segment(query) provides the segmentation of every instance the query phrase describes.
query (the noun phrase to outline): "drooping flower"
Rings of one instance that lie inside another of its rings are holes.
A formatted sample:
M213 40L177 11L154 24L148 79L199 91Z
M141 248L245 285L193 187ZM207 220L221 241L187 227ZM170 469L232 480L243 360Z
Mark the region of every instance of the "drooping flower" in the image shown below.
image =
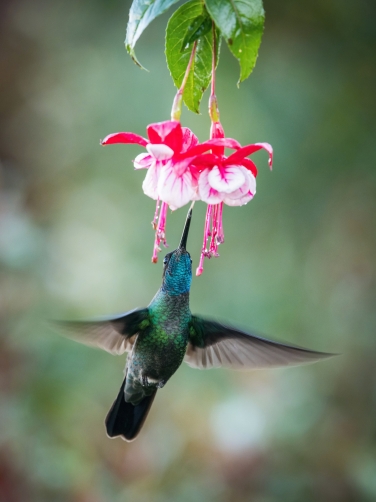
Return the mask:
M198 144L198 138L187 128L182 128L179 121L165 121L160 123L150 124L147 128L148 140L133 133L122 132L109 135L100 144L105 145L120 143L136 143L146 148L147 152L138 155L134 161L134 168L139 169L148 169L143 185L144 193L155 200L161 200L169 204L172 210L184 205L189 201L192 194L192 180L186 174L186 169L174 169L174 179L170 179L166 186L165 180L166 175L161 169L169 163L170 169L177 161L182 162L189 156L188 151ZM179 198L177 185L179 185L180 191ZM181 178L179 183L177 178ZM163 177L161 182L162 173Z
M198 141L196 136L187 128L183 129L179 121L165 121L159 123L151 124L147 127L148 139L133 133L123 132L108 135L100 144L105 145L123 143L135 143L145 147L147 152L138 155L134 161L134 169L147 169L147 173L142 186L144 193L148 196L157 201L155 214L152 224L156 232L152 261L157 263L157 254L160 250L160 242L167 246L165 229L168 206L170 202L171 209L175 209L187 203L194 194L192 175L188 169L180 169L176 175L172 168L175 158L187 152L191 148L197 145ZM162 169L168 164L167 173Z
M147 127L148 139L130 132L121 132L108 135L100 144L105 145L122 143L129 144L138 144L145 147L147 152L137 156L134 162L135 169L147 169L147 173L143 183L143 190L145 194L157 201L156 210L152 224L156 232L152 261L157 263L157 254L160 250L161 241L167 247L165 229L168 205L172 211L183 206L189 202L198 198L198 171L192 166L195 158L217 145L221 147L240 148L240 144L230 139L210 140L199 145L198 139L190 129L181 126L180 122L176 120L171 120L152 124Z
M256 192L256 184L257 168L253 161L246 157L261 149L265 149L269 154L269 166L272 167L273 151L271 146L267 143L256 143L239 148L227 158L224 154L224 146L212 146L212 153L199 156L194 162L196 168L199 172L198 183L198 190L199 198L208 204L205 221L203 245L199 265L196 271L196 275L201 275L203 271L203 262L205 257L218 256L218 245L224 242L224 236L222 220L223 204L238 206L248 203L254 196ZM221 125L219 121L212 123L211 132L211 138L224 138L224 133ZM211 236L210 246L208 250L208 240Z
M204 167L200 173L198 181L199 195L200 199L209 204L217 204L222 202L231 206L237 206L244 205L252 199L256 192L256 185L257 167L247 156L261 149L267 150L270 156L269 165L272 166L272 147L266 143L257 143L252 145L248 145L239 149L228 157L221 155L202 155L199 161Z

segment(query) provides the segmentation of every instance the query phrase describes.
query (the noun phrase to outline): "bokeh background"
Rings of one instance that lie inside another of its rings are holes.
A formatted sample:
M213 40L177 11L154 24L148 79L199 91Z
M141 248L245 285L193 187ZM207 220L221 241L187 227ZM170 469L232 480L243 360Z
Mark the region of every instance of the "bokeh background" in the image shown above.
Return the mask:
M168 119L174 91L163 57L163 36L167 15L154 22L138 42L138 56L151 73L139 70L127 56L123 44L130 2L117 0L1 0L0 15L0 100L1 106L0 185L0 502L99 502L110 501L155 502L278 502L376 501L376 338L375 325L376 191L375 144L376 66L375 8L372 0L266 1L266 28L256 69L249 79L237 89L238 66L224 45L218 73L218 95L222 119L227 135L245 143L267 141L275 148L275 168L270 174L265 153L254 155L259 168L257 197L245 207L224 209L225 240L219 259L206 262L204 275L192 281L192 311L228 320L258 332L319 350L343 353L340 357L311 366L281 370L239 373L222 370L198 371L183 365L158 396L140 437L133 443L107 439L102 422L120 386L124 360L61 338L45 324L47 318L82 318L120 312L148 304L160 284L162 264L151 265L153 201L145 197L140 189L144 173L133 171L131 160L142 150L136 146L99 147L99 139L112 132L123 130L144 134L147 123ZM196 203L188 246L196 268L202 239L205 206ZM205 96L200 117L185 110L182 119L204 141L209 133ZM187 210L168 214L168 239L172 248L178 243Z

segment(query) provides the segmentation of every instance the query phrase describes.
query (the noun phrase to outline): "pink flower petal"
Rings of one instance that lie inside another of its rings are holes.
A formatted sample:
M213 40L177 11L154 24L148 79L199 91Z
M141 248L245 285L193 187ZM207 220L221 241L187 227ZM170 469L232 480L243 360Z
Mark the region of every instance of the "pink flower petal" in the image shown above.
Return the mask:
M243 185L238 189L230 194L226 194L224 201L227 205L234 206L240 206L245 204L249 202L254 196L256 192L256 179L250 171L243 167L241 167L245 176L245 181Z
M209 170L205 169L200 175L198 181L198 185L199 195L202 201L206 202L208 204L213 205L222 202L223 198L223 194L220 193L212 187L208 180Z
M237 189L243 185L245 181L245 176L242 171L241 166L229 166L223 167L215 166L210 171L208 175L208 181L213 188L219 192L230 193Z
M176 153L180 153L182 148L183 138L182 128L180 122L176 121L166 121L162 122L151 124L147 127L148 136L149 136L150 143L157 144L163 143L172 149Z
M190 167L192 159L190 158L186 158L188 159L183 159L177 160L175 159L171 160L171 167L172 165L174 171L177 176L181 176L186 170L190 170Z
M164 144L147 144L146 148L150 155L154 157L157 160L162 161L170 159L174 154L174 151L168 146Z
M183 153L187 151L196 146L199 142L198 138L197 137L189 128L183 127L182 128L183 138L181 152Z
M224 138L225 136L224 130L220 122L216 121L218 122L212 122L210 132L210 137L211 139L218 138Z
M241 162L243 166L247 168L252 173L254 177L257 177L258 171L258 170L254 162L249 159L245 158L241 161Z
M105 145L122 143L129 144L138 144L142 146L146 146L148 142L145 138L133 133L123 132L118 132L120 133L115 133L108 135L105 139L101 141L101 145L105 146Z
M220 122L212 122L210 132L210 138L213 139L224 138L225 134L222 126ZM225 148L223 146L217 147L213 146L212 151L215 154L221 157L224 155Z
M233 199L229 197L226 197L223 202L227 205L231 207L241 206L247 204L251 199L252 201L253 196L251 192L248 192L247 194L242 197L237 199Z
M213 154L202 154L194 158L191 162L191 167L197 171L201 171L206 168L210 169L215 165L217 165L220 161L221 163L221 159L217 156Z
M160 199L168 204L172 210L178 209L188 203L195 195L195 189L193 183L192 174L188 168L178 173L176 172L174 163L170 161L162 167L158 182L158 194Z
M142 185L142 188L145 194L156 201L158 198L158 189L157 191L158 183L159 178L161 165L155 161L148 170L145 178Z
M151 167L151 166L155 160L152 156L146 153L142 153L137 156L133 161L135 170L136 169L142 169Z

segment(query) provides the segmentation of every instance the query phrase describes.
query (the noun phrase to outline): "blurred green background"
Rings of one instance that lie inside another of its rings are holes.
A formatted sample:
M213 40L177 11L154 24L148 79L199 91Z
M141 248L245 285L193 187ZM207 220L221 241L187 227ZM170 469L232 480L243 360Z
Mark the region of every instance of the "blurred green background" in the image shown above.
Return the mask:
M226 243L220 247L221 258L205 262L205 273L192 283L192 311L231 321L270 336L319 350L341 352L341 357L303 368L242 373L220 370L198 371L183 365L158 396L140 437L133 443L107 439L102 422L121 384L124 360L62 339L45 325L48 318L79 318L109 314L147 305L161 283L161 265L150 264L153 236L150 224L155 204L140 191L144 172L134 172L131 161L142 150L136 146L99 147L100 137L122 130L144 134L148 123L168 119L174 93L163 55L163 34L168 15L154 22L139 40L138 57L151 73L139 70L126 54L123 42L130 3L118 0L2 0L0 7L0 99L1 105L0 184L0 502L102 502L106 501L159 502L251 502L376 501L376 335L375 330L376 186L375 151L376 67L375 4L370 0L266 1L266 28L256 70L237 90L238 66L223 45L217 89L222 121L227 134L243 143L269 141L275 149L275 168L270 174L265 153L254 155L259 168L257 197L245 207L224 209ZM205 205L196 203L188 246L196 268L202 239ZM184 110L182 124L192 127L202 141L208 138L209 123L205 96L200 118ZM187 209L168 214L168 240L172 249L178 244Z

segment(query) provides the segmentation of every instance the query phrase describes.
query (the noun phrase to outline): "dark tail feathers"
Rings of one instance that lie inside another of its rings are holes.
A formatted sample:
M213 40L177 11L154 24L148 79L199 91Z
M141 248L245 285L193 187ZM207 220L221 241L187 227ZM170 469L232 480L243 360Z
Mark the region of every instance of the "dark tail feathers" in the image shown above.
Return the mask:
M131 441L136 438L142 427L147 416L156 394L156 390L149 396L144 397L140 404L134 405L125 401L124 396L125 379L124 379L118 395L111 408L105 420L106 429L108 437L113 438L121 435L126 441Z

